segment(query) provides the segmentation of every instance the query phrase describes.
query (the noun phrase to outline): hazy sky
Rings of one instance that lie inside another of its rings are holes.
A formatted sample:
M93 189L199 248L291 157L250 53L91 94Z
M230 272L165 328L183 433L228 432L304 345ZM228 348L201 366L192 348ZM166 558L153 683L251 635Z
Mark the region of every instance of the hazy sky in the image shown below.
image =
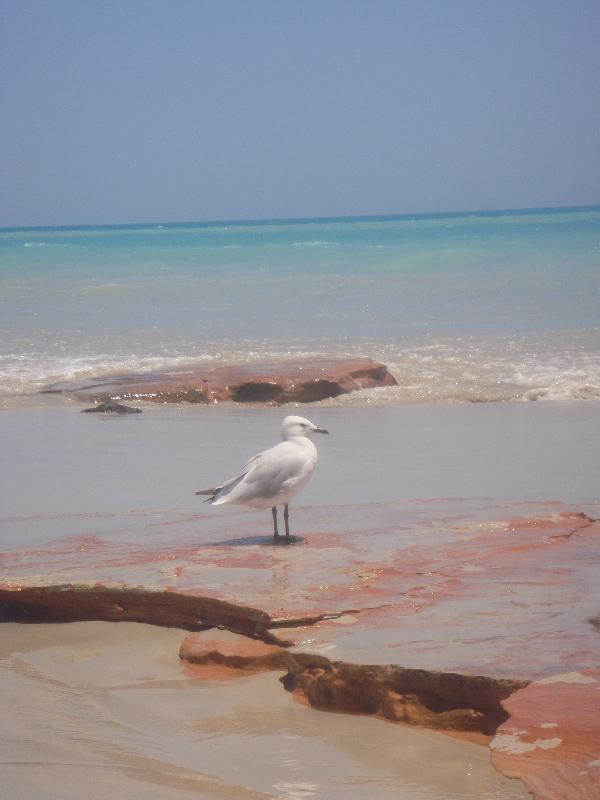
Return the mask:
M0 225L73 224L342 215L591 204L600 202L600 0L413 0L117 0L1 0L0 55Z

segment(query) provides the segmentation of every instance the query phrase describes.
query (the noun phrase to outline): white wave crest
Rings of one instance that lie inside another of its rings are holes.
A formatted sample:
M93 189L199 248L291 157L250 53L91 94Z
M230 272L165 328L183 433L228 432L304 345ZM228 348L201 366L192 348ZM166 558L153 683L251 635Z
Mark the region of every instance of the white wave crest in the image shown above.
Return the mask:
M326 247L334 245L334 243L326 241L316 240L311 241L301 241L293 242L291 246L298 247Z
M155 352L93 352L91 341L82 353L66 342L57 343L51 352L43 350L40 341L26 353L12 352L0 356L0 393L13 395L34 393L54 382L80 380L118 372L139 372L176 369L200 363L240 364L322 358L369 357L386 364L397 380L398 386L368 389L322 401L323 405L392 405L408 403L469 403L519 401L573 401L600 400L600 331L520 337L464 337L396 343L373 341L354 343L320 341L287 343L255 340L207 343L202 350L194 343L183 343L176 348L157 347Z

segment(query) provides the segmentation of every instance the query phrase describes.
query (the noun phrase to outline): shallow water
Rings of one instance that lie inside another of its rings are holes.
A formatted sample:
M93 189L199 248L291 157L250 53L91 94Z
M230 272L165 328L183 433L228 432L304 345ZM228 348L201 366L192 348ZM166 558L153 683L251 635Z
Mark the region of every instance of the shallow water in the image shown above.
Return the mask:
M600 396L600 208L360 219L185 225L0 230L0 396L37 390L51 381L95 375L112 370L153 369L202 360L238 362L303 355L368 355L388 362L402 386L397 390L363 395L352 402L480 401L529 397L582 399Z
M228 529L238 519L248 534L270 533L270 514L256 510L209 508L192 492L236 474L250 456L278 441L281 421L288 411L305 414L331 432L317 441L319 463L314 477L292 506L292 525L300 512L307 520L293 530L300 534L323 507L339 510L326 525L353 525L357 509L421 498L490 498L494 500L560 501L593 511L598 497L600 409L598 402L536 405L532 404L423 405L371 407L304 407L300 409L147 405L143 414L120 417L80 413L80 404L48 401L47 407L6 411L0 415L4 468L0 477L0 541L4 547L31 544L86 527L82 518L76 524L71 515L90 515L89 530L110 530L110 515L139 511L144 516L171 510L179 515L208 517L216 531Z
M51 625L3 624L0 645L0 685L6 734L0 741L0 769L4 791L12 798L59 800L113 796L156 800L199 797L226 800L289 800L363 798L378 800L517 800L529 796L520 782L504 778L491 767L487 748L457 741L442 735L364 717L323 713L296 703L281 687L277 672L222 682L190 678L176 655L185 632L129 623L95 623Z

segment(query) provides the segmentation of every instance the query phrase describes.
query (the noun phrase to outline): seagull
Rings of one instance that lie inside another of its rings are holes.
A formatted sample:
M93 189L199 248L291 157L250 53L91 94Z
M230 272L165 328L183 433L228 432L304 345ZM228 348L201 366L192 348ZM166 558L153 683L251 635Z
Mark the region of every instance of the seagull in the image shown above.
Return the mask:
M314 433L328 434L328 431L318 427L305 418L297 416L287 416L283 421L281 429L282 441L272 447L257 454L248 461L243 471L237 476L214 488L197 491L195 495L210 495L206 501L215 506L227 504L242 505L257 508L271 508L273 520L273 540L278 543L281 539L278 529L277 518L277 505L284 505L285 543L290 544L289 515L289 503L306 484L315 468L318 456L316 448L309 436Z

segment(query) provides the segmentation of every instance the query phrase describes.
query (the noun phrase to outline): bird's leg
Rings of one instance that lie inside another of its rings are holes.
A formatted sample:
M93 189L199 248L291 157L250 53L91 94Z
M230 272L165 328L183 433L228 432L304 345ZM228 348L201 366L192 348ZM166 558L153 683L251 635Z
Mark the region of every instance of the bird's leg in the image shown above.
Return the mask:
M273 523L274 528L273 533L274 541L277 541L279 539L279 535L277 521L277 507L273 505L272 509Z
M288 544L290 540L289 519L289 508L287 502L284 507L284 518L286 537Z

